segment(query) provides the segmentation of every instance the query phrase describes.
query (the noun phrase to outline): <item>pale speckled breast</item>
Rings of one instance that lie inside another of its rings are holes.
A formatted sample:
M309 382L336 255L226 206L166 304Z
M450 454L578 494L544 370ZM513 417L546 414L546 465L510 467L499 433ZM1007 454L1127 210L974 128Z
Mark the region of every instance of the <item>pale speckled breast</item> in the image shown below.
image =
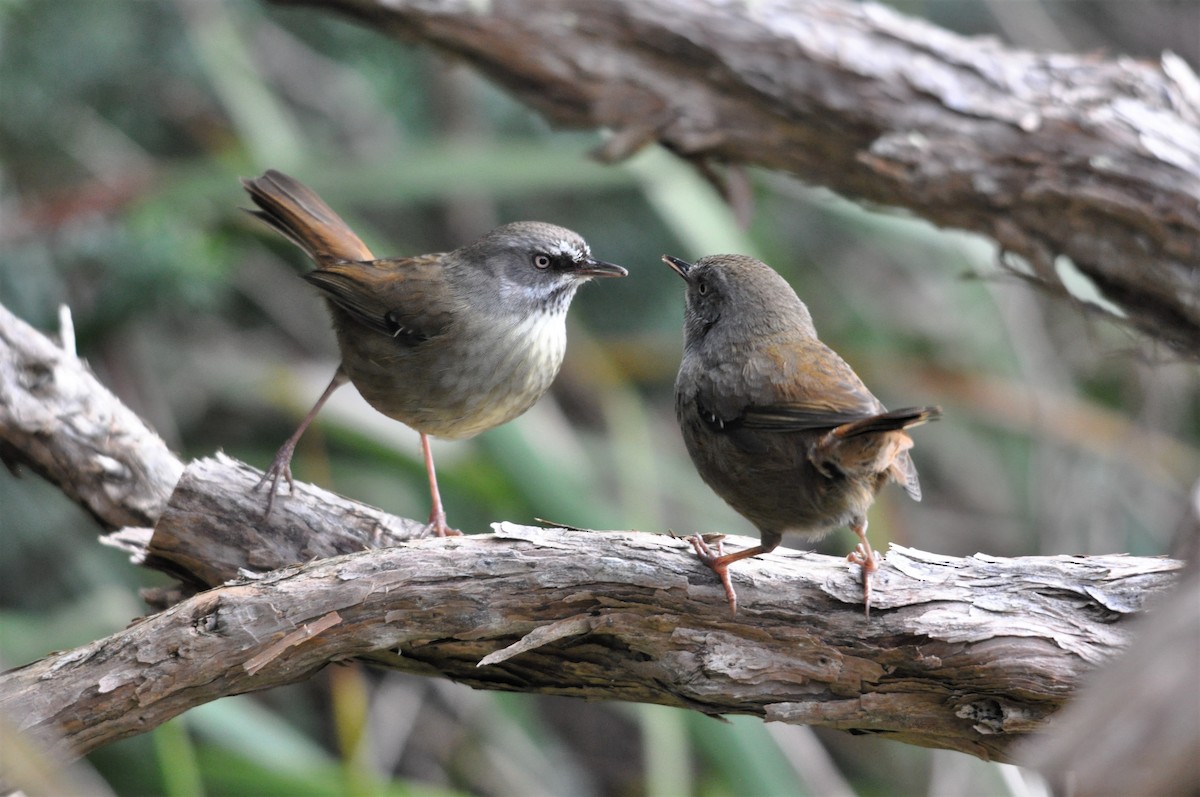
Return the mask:
M521 415L546 392L559 371L566 348L565 312L536 314L504 324L473 318L469 329L458 322L444 336L408 348L384 336L344 336L339 333L345 371L366 401L380 412L426 434L449 439L466 439Z

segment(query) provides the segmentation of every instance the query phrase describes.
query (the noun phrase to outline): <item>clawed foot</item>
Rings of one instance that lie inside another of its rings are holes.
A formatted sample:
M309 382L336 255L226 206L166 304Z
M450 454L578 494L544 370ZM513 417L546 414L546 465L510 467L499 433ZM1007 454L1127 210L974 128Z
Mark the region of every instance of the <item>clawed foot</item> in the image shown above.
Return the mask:
M870 605L870 575L879 569L880 554L870 548L866 542L860 542L856 547L847 557L847 561L861 566L862 570L863 596L865 616L869 619Z
M272 511L275 499L278 492L281 478L286 481L290 492L294 492L294 483L290 467L290 463L293 453L293 447L285 444L277 453L271 465L256 484L251 489L256 492L269 482L267 505L263 515L263 520L268 519Z
M449 527L446 521L445 511L435 508L430 515L429 521L424 528L421 536L427 536L431 534L436 537L463 536L461 531Z
M695 550L698 556L707 566L712 567L714 562L724 555L723 542L724 535L719 534L707 535L694 534L686 538ZM713 553L713 546L709 544L710 540L715 544L716 554Z
M687 538L701 561L718 575L724 587L732 615L736 615L737 609L737 599L728 570L728 560L724 560L722 535L716 535L715 546L716 552L701 535L697 534Z

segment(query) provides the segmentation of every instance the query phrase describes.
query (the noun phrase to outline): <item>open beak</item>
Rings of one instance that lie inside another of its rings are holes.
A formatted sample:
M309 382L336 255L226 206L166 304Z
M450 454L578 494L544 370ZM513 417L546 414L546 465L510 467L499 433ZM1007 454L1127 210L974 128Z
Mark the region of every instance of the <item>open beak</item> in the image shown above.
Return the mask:
M663 255L662 260L685 280L688 279L688 273L694 266L686 261L669 255Z
M623 266L588 258L582 261L578 262L574 270L575 275L583 277L622 277L627 276L628 272Z

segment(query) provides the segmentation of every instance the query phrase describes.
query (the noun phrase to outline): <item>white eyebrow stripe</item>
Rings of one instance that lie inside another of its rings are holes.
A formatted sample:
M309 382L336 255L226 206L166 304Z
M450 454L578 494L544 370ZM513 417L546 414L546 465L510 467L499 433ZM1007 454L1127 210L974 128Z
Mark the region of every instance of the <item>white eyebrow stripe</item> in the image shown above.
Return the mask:
M578 261L586 259L590 257L590 250L586 244L582 245L578 242L561 239L557 239L548 248L547 254L570 257L573 261Z

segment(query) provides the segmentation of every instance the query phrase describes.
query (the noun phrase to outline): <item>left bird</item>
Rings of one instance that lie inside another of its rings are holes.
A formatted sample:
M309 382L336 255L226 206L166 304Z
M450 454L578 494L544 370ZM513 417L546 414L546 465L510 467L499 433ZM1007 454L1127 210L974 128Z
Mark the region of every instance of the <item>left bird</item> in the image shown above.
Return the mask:
M374 409L418 431L432 498L428 529L439 537L460 533L447 526L428 438L466 439L525 413L547 390L561 367L566 343L565 316L578 287L593 277L625 277L625 268L593 258L585 239L571 230L540 222L515 222L498 227L471 244L449 252L377 260L365 244L315 192L285 174L270 169L260 177L241 181L257 208L247 210L303 250L317 267L303 276L327 300L342 360L330 383L292 435L282 445L256 488L269 485L265 516L270 516L281 479L293 486L290 465L297 442L333 392L349 380Z

